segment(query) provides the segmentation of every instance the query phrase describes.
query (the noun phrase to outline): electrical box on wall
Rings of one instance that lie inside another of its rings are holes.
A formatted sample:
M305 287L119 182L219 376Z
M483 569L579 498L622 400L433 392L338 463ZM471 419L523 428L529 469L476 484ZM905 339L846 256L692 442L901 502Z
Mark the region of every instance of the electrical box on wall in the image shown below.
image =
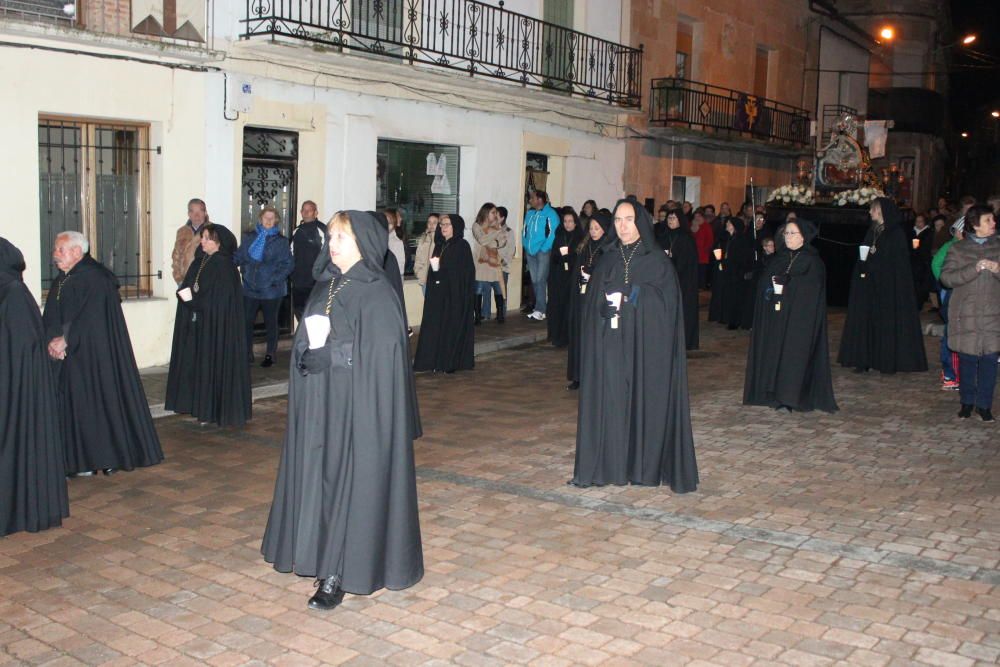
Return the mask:
M250 111L252 107L253 83L252 79L248 77L236 76L227 76L226 81L226 109L227 113L235 113L237 112L246 113Z

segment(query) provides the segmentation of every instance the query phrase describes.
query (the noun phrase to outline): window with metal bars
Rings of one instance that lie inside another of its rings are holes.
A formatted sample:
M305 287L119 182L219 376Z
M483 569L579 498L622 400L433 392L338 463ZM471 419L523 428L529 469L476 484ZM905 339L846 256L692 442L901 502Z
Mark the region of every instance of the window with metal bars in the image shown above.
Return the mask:
M150 246L149 179L151 152L148 125L47 117L42 116L38 123L41 262L43 291L47 291L58 272L50 259L55 239L61 231L80 231L90 242L90 254L114 273L118 279L124 299L148 296L152 293L151 281L163 274L151 271Z

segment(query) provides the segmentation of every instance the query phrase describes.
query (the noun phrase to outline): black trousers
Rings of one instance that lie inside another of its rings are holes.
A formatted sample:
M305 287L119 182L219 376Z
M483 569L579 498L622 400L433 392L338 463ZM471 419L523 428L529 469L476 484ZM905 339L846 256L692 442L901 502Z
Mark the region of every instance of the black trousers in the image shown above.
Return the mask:
M305 307L312 290L312 286L303 288L297 287L292 287L292 306L294 315L297 321L301 321Z
M278 338L278 318L280 305L283 299L257 299L244 296L244 302L248 348L248 354L252 355L253 349L254 325L258 311L262 308L266 330L266 354L272 356L276 354Z

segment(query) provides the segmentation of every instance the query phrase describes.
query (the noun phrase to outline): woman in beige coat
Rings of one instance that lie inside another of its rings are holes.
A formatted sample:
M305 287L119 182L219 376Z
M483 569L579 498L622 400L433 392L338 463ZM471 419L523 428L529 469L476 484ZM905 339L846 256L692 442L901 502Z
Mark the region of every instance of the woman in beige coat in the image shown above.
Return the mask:
M501 254L501 247L507 245L507 236L500 223L500 217L496 206L490 201L481 206L472 228L475 245L473 249L476 269L475 325L480 324L484 319L488 320L491 314L490 295L494 296L498 312L498 323L503 323L506 304Z
M436 213L432 213L428 216L425 233L419 238L414 257L414 272L423 292L426 293L426 285L431 256L434 250L434 239L440 216Z
M964 239L955 243L949 248L941 274L941 282L953 289L948 308L948 342L952 350L958 353L960 364L960 389L961 409L957 415L962 418L969 418L974 408L984 421L994 421L991 411L993 396L997 378L997 365L1000 348L1000 238L996 234L996 224L992 210L986 206L973 206L965 213L964 228Z

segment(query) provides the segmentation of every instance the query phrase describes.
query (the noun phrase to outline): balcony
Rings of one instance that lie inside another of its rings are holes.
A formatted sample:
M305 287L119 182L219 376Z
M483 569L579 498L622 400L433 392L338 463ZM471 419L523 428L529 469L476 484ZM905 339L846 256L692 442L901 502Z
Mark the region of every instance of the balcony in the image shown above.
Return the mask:
M264 36L289 38L345 51L397 59L412 64L427 65L588 98L627 108L640 108L642 50L607 41L511 11L474 0L247 0L242 38Z
M9 17L21 20L42 21L70 26L74 25L74 14L67 14L64 10L65 1L61 0L0 0L0 17L5 18Z
M652 79L649 120L651 125L663 127L682 127L719 135L729 139L747 139L798 148L808 146L810 139L810 120L808 111L743 92L678 78Z

